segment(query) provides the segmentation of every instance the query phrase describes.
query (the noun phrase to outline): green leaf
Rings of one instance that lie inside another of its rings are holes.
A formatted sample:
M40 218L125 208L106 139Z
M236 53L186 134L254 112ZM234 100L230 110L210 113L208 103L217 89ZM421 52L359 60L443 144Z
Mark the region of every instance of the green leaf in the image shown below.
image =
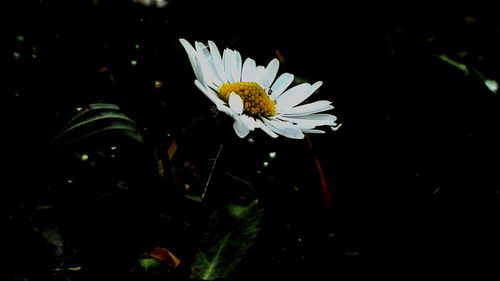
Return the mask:
M158 270L162 268L162 266L161 262L153 258L142 258L140 259L139 260L139 264L143 271L145 272L149 272Z
M127 121L133 124L134 124L133 120L130 119L122 113L121 112L105 111L103 112L99 112L91 116L90 117L89 115L87 119L84 119L77 123L69 123L72 125L63 130L63 134L65 134L82 127L85 126L92 124L99 121L106 121L114 119L120 119L124 121Z
M69 127L78 123L82 120L88 119L88 116L91 116L103 111L113 111L120 112L120 108L116 105L115 104L103 103L96 103L94 104L89 104L89 105L85 107L80 109L75 115L67 124L62 130L62 131L66 131Z
M468 67L464 64L461 63L454 60L453 60L444 54L440 55L434 54L430 54L438 58L442 61L448 64L453 67L462 71L465 76L469 75L469 71Z
M218 278L225 278L234 270L253 244L260 230L259 225L262 219L263 213L263 209L258 206L256 199L247 206L237 205L228 205L226 209L221 212L215 211L211 214L209 222L209 230L202 242L202 246L200 251L196 256L193 265L193 270L199 279L208 280L212 280Z
M490 91L495 94L497 94L499 86L497 82L494 80L490 79L476 68L472 68L473 72L483 83L488 89Z
M76 114L53 139L52 143L59 148L65 145L69 144L91 137L101 135L105 133L109 136L117 135L126 137L138 142L142 143L143 141L142 137L136 128L135 122L129 118L122 112L118 106L111 104L90 104L90 105L80 110Z
M464 64L451 59L445 55L441 55L433 54L432 55L438 58L442 61L457 69L461 70L465 76L469 76L472 72L477 78L481 80L483 84L487 89L493 93L497 94L499 87L498 82L492 79L490 79L485 75L477 69L471 66L468 66Z

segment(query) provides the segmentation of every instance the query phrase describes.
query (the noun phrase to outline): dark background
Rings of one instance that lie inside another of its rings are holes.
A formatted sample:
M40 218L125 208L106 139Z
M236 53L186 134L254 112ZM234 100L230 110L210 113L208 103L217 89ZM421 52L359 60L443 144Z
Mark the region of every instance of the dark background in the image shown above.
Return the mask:
M30 206L45 200L45 189L65 177L48 143L76 107L99 101L116 103L137 123L145 137L145 155L175 138L193 160L213 157L218 141L210 127L211 113L206 100L193 85L194 76L178 38L186 38L189 42L212 40L222 49L228 47L264 65L279 53L284 57L280 69L307 80L325 82L316 97L333 101L335 113L343 127L338 131L310 137L312 149L306 143L288 140L264 140L259 147L277 149L282 157L270 173L286 180L284 185L298 186L303 196L298 199L285 188L271 190L271 223L289 221L302 240L297 260L281 257L281 263L273 264L268 256L253 257L243 265L237 278L260 278L267 275L277 278L303 277L329 280L343 275L374 274L389 275L402 272L401 278L434 272L457 273L474 269L481 273L494 271L499 249L499 150L500 100L474 72L467 74L437 57L443 55L478 70L491 80L500 79L500 21L491 1L417 1L372 3L315 1L217 1L173 0L164 8L158 9L127 1L12 1L2 4L1 87L3 140L2 219L10 238L1 242L9 246L5 256L11 260L8 277L27 274L46 260L43 247L29 231ZM321 161L331 194L331 208L324 207L314 156ZM137 177L150 186L164 184L148 177L155 162L147 156ZM278 230L262 243L281 244L290 234ZM230 159L240 162L242 157L233 154ZM264 181L263 187L274 185L273 181ZM209 169L200 164L203 175ZM84 173L75 165L74 173ZM161 87L155 87L155 81L161 81ZM241 169L254 169L250 164Z

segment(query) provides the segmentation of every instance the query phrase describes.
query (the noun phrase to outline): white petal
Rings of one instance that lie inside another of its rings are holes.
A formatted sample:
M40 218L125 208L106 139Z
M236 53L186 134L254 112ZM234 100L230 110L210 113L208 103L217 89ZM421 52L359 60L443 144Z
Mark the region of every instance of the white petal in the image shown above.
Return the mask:
M256 68L256 64L254 60L250 58L247 58L244 63L243 65L241 81L245 82L248 81L254 81L254 79Z
M283 112L283 111L293 107L293 102L294 104L296 100L299 100L304 96L309 93L309 88L310 90L311 85L307 83L303 83L295 86L289 89L276 99L276 110L279 112Z
M195 80L195 85L213 102L217 105L221 104L225 104L224 103L219 97L217 93L211 89L210 89L204 85L203 85L199 82L201 81Z
M266 71L265 67L261 66L257 66L255 71L254 78L252 81L256 82L261 81L263 76L264 76Z
M199 82L206 86L211 86L212 83L207 83L207 82L203 73L202 68L202 67L199 60L197 58L196 60L196 67L198 72L196 74L197 78L198 77L200 78L197 80L201 81Z
M237 82L241 82L242 63L242 59L240 53L237 51L233 51L234 59L233 76L234 81Z
M189 57L191 64L194 70L195 65L193 65L193 62L195 58L196 56L196 51L191 45L188 41L182 38L179 39L179 40L182 46L183 46ZM192 58L193 60L191 60Z
M272 86L271 89L271 99L275 100L276 98L280 96L287 87L293 82L294 77L295 76L289 73L282 73L278 78Z
M201 52L203 48L206 48L206 46L202 43L198 41L195 41L195 44L194 44L197 51L197 52Z
M285 116L291 116L289 117L298 116L303 116L312 114L329 110L334 108L331 104L331 102L326 100L320 100L322 101L318 101L311 103L302 105L294 107L283 112L282 115Z
M223 57L224 65L228 80L231 83L236 82L240 82L241 68L241 58L240 54L236 51L231 50L229 49L225 49L223 55Z
M235 119L239 118L239 115L237 114L230 108L227 105L223 104L217 104L217 109L222 112L230 116Z
M256 82L257 82L264 88L269 88L274 80L278 71L279 67L279 62L277 59L273 59L268 65L265 70L265 71L262 75Z
M308 123L298 123L300 124L295 124L301 131L313 129L316 127L314 124ZM286 122L288 122L287 120ZM292 121L291 123L293 123Z
M337 131L342 125L342 123L338 124L334 125L336 126L332 126L330 127L333 131Z
M306 83L296 86L287 91L277 98L276 102L277 104L277 111L282 112L282 111L293 107L302 102L310 96L323 84L319 81L312 85L312 86Z
M262 122L261 120L257 119L256 122L256 127L261 129L266 133L273 138L277 138L279 136L275 133Z
M298 139L303 139L304 135L301 130L297 126L290 123L285 122L277 120L270 120L264 119L264 121L265 125L278 134L282 135L289 138Z
M240 96L233 92L229 95L228 104L229 102L229 107L237 114L242 114L244 106L243 103L243 101Z
M231 70L231 66L233 59L233 57L232 50L228 49L225 49L223 53L223 55L222 59L224 64L224 68L227 75L227 79L229 83L231 83L235 82L232 75Z
M197 57L199 62L201 66L206 84L210 86L215 89L219 88L222 84L222 81L218 75L213 62L212 57L207 47L203 44L199 42L195 42L197 53Z
M197 53L196 51L190 44L187 40L181 38L179 40L181 44L184 48L187 53L192 67L197 79L201 81L205 84L204 79L203 81L203 76L201 73L201 68L198 63L197 58Z
M316 129L303 129L305 130L301 130L305 133L323 134L325 133L325 131Z
M284 122L290 123L295 125L303 131L303 130L308 129L313 129L317 126L313 123L309 122L294 122L290 120L281 119L277 119Z
M211 89L203 85L197 80L195 80L195 84L211 101L215 103L218 110L225 113L233 118L239 118L239 115L234 112L234 110L227 106L224 101L220 99L217 93Z
M212 59L214 63L214 66L216 70L219 77L223 83L228 83L226 74L219 50L218 49L214 42L210 41L208 41L209 46L210 48L210 52L212 56Z
M253 131L257 126L256 120L254 118L247 115L241 115L240 117L243 122L247 128L251 131Z
M304 116L290 117L280 116L278 117L279 119L287 122L291 122L298 125L299 127L312 128L316 127L317 126L322 126L324 125L333 126L336 124L335 122L337 118L333 115L329 114L315 114L313 115Z
M233 124L233 128L238 136L241 138L243 138L249 134L249 130L248 129L241 120L240 118L236 118Z
M217 89L219 89L222 84L224 83L222 79L220 77L218 73L216 67L215 69L215 64L212 57L207 48L205 48L205 50L207 53L205 56L207 64L208 64L210 72L210 76Z

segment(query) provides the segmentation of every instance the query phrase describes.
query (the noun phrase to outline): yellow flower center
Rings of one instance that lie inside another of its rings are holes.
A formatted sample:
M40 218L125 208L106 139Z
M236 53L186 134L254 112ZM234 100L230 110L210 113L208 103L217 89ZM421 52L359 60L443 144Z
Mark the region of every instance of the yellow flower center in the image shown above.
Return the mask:
M253 117L260 116L269 117L275 115L275 105L263 88L259 84L255 82L234 82L236 83L223 84L219 91L219 95L224 101L228 102L229 96L233 91L242 98L244 106L243 112L248 115Z

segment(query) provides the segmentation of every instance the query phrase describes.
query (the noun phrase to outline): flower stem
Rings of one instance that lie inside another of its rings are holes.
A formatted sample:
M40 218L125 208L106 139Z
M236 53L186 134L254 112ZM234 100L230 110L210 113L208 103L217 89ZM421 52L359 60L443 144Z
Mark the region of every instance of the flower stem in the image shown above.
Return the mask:
M324 203L326 209L330 209L331 207L331 193L320 161L316 154L312 148L312 144L310 139L308 135L306 133L306 137L308 145L313 155L320 179Z
M203 193L201 195L201 200L203 200L204 199L206 194L211 180L216 166L218 160L221 154L223 146L221 143L220 146L213 163L205 185Z

